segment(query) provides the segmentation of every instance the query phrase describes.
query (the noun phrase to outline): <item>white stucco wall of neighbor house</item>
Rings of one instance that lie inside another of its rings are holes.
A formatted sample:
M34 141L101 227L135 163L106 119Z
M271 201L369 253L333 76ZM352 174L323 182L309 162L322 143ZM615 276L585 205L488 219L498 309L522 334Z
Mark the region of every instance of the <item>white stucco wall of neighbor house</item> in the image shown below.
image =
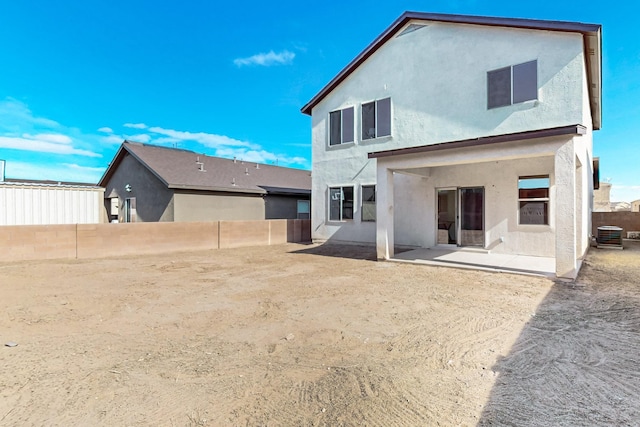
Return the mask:
M554 223L541 232L513 227L513 216L517 211L517 176L527 174L548 174L554 183L555 168L582 164L569 187L576 192L575 181L580 177L580 220L572 222L575 229L589 230L587 214L590 202L591 144L591 123L582 35L571 33L436 22L426 22L426 27L389 40L312 109L313 197L312 230L313 239L375 243L377 223L360 221L360 185L381 184L376 172L377 162L408 160L407 165L395 164L399 169L415 169L394 174L394 243L418 246L429 246L435 243L435 189L439 186L462 186L471 180L486 187L487 205L510 212L500 220L488 219L486 242L489 246L502 236L504 240L492 250L511 251L541 255L553 255L561 245L553 240ZM511 157L495 154L496 147L467 149L459 153L450 150L390 158L367 159L367 153L570 125L581 124L587 127L588 135L512 143ZM487 109L487 71L537 60L538 80L538 99L504 107ZM369 101L391 97L391 136L363 140L361 133L361 104ZM355 142L330 147L328 143L329 112L354 106ZM340 222L328 222L328 187L353 185L355 205L354 219ZM564 144L568 144L576 162L554 160L557 152ZM584 252L588 244L587 238L580 238L578 243L566 242L574 252ZM411 160L420 157L427 159L441 158L441 163L420 161L412 164ZM456 161L475 166L454 166ZM570 206L552 206L552 209L566 209ZM471 152L481 157L464 158ZM508 163L517 157L528 160Z

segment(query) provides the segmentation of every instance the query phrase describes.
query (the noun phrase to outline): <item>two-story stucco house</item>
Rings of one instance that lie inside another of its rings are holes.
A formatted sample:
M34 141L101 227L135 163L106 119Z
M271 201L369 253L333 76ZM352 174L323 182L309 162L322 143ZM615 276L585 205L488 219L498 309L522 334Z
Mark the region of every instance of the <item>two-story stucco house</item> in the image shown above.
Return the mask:
M302 108L302 112L312 116L312 228L314 241L375 243L379 260L394 257L394 245L428 248L440 245L475 246L497 253L555 257L557 277L575 277L590 243L593 184L592 131L601 127L601 25L578 23L407 12L402 15Z

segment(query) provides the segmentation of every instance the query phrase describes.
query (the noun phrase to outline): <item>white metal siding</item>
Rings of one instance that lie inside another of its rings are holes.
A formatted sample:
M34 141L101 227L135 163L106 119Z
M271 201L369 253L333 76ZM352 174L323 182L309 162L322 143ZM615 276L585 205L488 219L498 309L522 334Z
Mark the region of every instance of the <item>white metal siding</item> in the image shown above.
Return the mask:
M99 223L104 189L97 188L84 188L57 186L26 186L10 184L0 186L0 225L35 225L58 224Z

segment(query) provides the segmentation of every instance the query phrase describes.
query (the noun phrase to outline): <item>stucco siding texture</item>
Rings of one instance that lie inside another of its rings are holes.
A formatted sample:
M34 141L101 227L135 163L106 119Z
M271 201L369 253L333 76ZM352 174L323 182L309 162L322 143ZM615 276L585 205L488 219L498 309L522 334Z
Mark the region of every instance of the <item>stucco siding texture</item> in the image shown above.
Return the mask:
M352 220L341 223L328 223L328 187L354 185L356 210L360 208L360 186L376 183L376 167L382 159L367 159L367 153L580 124L588 128L588 135L577 137L575 155L579 156L582 167L576 174L579 209L577 231L586 236L591 189L586 179L591 172L591 122L582 34L436 22L418 22L427 26L416 31L390 39L312 109L313 180L312 230L314 241L335 240L374 243L376 239L376 224L361 222L357 211ZM499 144L500 147L514 147L508 155L501 155L496 148L445 151L417 156L400 156L389 169L407 169L394 174L394 202L395 244L430 247L436 243L436 187L484 186L485 190L486 222L485 246L499 252L544 256L555 256L554 213L548 227L517 226L517 184L519 175L550 175L553 195L554 154L570 138L552 138L544 148L538 141ZM537 60L538 99L498 108L487 109L487 71ZM361 105L369 101L390 97L392 108L391 136L363 140L361 133ZM355 142L328 147L329 112L348 107L355 108ZM578 252L585 248L586 238L577 238Z
M174 221L179 222L235 220L241 221L258 220L265 220L265 211L264 200L261 195L252 195L225 193L183 192L176 192L173 199L174 207Z
M356 106L356 145L361 141L358 123L359 105L370 100L392 97L392 137L365 141L361 151L385 150L560 126L584 122L583 84L585 74L582 36L578 34L443 23L428 23L427 27L390 40L377 51L313 109L313 136L315 149L327 147L328 112L350 106ZM538 100L492 109L487 109L487 71L537 59L538 77ZM340 157L345 154L342 150L325 150L326 154L314 158L318 160Z
M162 182L130 154L126 152L120 164L106 184L105 193L108 197L116 194L119 199L119 206L123 206L125 198L136 198L136 215L135 222L146 222L173 221L173 214L171 206L173 191L168 189ZM131 192L124 189L129 184ZM120 209L120 217L122 214L122 209ZM118 220L123 221L122 217Z
M297 206L298 200L309 200L310 197L277 195L269 195L264 197L265 209L265 219L297 219Z

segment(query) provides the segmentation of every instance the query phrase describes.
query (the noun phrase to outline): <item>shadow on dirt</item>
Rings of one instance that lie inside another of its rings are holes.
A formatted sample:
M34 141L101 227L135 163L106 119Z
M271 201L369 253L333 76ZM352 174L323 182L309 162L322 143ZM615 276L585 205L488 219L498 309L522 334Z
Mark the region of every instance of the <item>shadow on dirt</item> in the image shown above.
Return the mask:
M304 249L294 251L291 253L300 254L307 254L350 259L375 261L377 260L375 247L364 245L350 245L340 244L327 243L319 245L312 245Z
M308 254L333 257L360 260L377 261L377 257L376 248L371 245L343 244L337 243L325 243L320 245L313 245L301 250L292 251L292 253L301 254ZM411 249L403 247L397 247L394 249L396 254L411 250Z
M570 284L557 282L528 322L508 356L498 361L493 369L498 375L478 426L550 426L637 425L640 415L640 296L640 242L625 242L625 251L592 248L575 283Z

